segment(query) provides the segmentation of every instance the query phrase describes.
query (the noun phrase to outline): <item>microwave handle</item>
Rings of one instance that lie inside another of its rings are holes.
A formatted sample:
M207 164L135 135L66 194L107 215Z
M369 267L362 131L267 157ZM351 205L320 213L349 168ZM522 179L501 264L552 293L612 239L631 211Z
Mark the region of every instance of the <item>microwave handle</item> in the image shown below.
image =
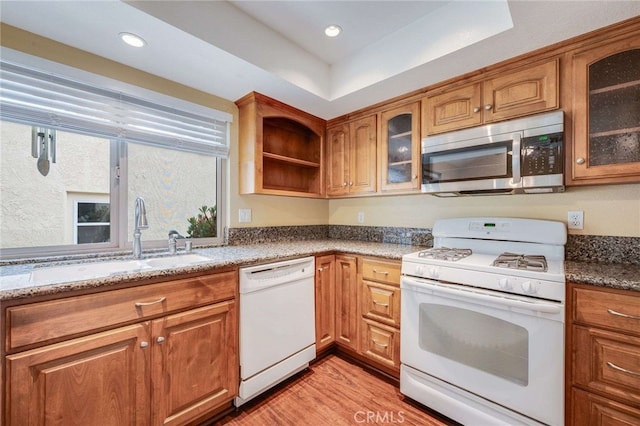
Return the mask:
M512 184L516 184L520 183L521 179L521 133L514 133L512 136L512 176Z

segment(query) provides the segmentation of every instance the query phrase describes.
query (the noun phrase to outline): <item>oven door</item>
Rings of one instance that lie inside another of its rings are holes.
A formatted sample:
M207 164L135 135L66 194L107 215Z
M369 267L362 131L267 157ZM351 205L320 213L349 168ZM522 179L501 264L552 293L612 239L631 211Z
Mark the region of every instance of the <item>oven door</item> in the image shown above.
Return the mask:
M453 195L470 195L482 193L507 193L512 192L522 187L521 170L521 147L522 131L457 142L450 142L440 145L432 145L427 138L422 143L422 192L436 194L449 193Z
M468 287L403 276L401 283L401 361L403 365L455 387L457 392L461 390L481 397L490 413L492 405L504 407L543 423L555 425L563 424L564 336L564 304ZM432 406L428 397L426 401L414 395L408 395L439 411L450 409L444 414L464 423L468 423L469 417L459 419L457 412L465 407L448 408L450 404ZM422 396L433 393L434 386L430 388ZM521 424L535 424L526 420ZM477 422L479 417L471 415Z

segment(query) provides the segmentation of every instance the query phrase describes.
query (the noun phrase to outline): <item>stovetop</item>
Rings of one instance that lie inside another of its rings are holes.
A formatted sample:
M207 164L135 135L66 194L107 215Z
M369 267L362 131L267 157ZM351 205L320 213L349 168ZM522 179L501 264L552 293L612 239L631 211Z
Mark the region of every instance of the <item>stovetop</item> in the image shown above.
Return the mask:
M403 256L402 274L408 277L422 278L439 282L465 285L545 299L564 301L565 282L564 267L564 244L566 240L566 231L562 223L546 221L502 218L460 218L437 221L433 228L434 248Z

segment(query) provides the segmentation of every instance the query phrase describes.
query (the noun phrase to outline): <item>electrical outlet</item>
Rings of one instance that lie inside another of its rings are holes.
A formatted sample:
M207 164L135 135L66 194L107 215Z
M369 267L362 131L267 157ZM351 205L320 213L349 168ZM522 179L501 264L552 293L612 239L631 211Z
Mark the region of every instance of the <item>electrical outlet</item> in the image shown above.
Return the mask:
M357 222L360 224L363 224L365 219L364 212L358 212L357 218Z
M567 220L568 218L568 229L584 229L584 216L583 211L570 211L569 210Z
M246 223L251 222L252 218L252 214L251 209L239 209L239 214L238 221L242 223Z

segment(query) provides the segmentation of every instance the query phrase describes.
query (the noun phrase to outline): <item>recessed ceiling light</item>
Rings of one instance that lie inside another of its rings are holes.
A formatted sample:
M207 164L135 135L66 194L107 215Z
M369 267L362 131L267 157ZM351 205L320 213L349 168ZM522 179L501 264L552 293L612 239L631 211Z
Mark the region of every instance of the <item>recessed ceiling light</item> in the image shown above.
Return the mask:
M342 30L340 26L336 25L330 25L325 28L325 35L329 37L336 37L340 34Z
M119 35L122 40L127 44L134 47L142 47L147 43L142 38L132 33L125 32L121 32Z

